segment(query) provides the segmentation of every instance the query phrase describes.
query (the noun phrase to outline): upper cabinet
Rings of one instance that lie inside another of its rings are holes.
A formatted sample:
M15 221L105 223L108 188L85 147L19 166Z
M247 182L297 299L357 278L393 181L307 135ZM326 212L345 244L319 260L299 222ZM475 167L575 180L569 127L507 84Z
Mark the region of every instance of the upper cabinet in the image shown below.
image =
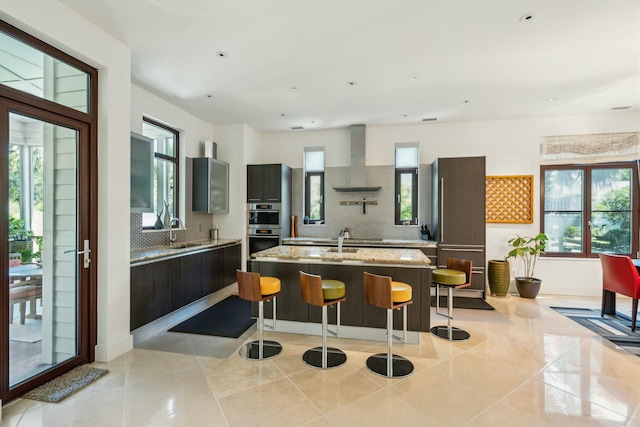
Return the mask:
M131 132L130 155L130 212L154 212L153 189L153 174L154 144L153 139Z
M193 158L193 193L192 210L195 212L205 212L215 214L228 213L229 188L228 184L229 180L229 164L212 158Z
M291 195L291 170L288 166L281 164L265 164L261 165L247 165L247 202L252 203L268 202L275 203L286 203L290 201Z

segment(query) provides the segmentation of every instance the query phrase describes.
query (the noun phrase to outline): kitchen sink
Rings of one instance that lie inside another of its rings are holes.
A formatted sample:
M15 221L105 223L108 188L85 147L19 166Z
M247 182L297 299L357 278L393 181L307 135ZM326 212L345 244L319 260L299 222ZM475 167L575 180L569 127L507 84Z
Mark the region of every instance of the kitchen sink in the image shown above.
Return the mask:
M181 249L194 247L201 246L204 244L200 242L185 242L183 243L178 243L172 244L169 246L170 248Z
M354 253L358 251L358 249L356 248L342 248L342 252L345 253ZM336 253L339 252L339 249L335 247L332 247L328 249L328 252L332 252Z

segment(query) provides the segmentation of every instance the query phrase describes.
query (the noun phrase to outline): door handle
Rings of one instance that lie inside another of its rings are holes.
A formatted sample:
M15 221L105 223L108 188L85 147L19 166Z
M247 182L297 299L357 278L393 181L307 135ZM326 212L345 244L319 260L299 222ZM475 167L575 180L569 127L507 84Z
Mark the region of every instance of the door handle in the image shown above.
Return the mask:
M91 253L89 242L89 240L84 240L84 246L83 250L79 251L76 249L71 249L63 252L66 254L69 253L76 253L76 255L83 255L83 268L87 269L89 267L91 259L89 254Z

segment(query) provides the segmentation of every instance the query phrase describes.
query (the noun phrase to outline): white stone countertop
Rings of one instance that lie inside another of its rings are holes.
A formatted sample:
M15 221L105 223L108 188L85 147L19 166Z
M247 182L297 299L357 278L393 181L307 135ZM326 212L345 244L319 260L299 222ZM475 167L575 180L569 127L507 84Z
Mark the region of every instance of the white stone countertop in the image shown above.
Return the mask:
M419 249L379 248L343 248L343 253L338 253L334 247L307 246L295 246L283 245L257 252L250 255L258 261L278 261L282 262L291 261L342 263L364 264L384 264L403 265L427 268L430 264L429 258Z
M353 238L345 239L343 245L346 246L351 246L355 245L360 246L369 246L373 247L380 246L385 247L383 246L423 247L431 247L435 248L438 244L434 241L429 241L417 239L413 240L409 239L395 239L361 238L355 237ZM333 245L337 246L338 242L337 237L330 238L316 237L293 237L288 238L283 238L283 243L290 245Z
M176 256L181 256L188 253L197 251L240 243L242 239L217 239L215 240L205 240L186 242L177 242L170 245L166 245L139 249L132 249L130 253L130 264L152 261L161 258Z

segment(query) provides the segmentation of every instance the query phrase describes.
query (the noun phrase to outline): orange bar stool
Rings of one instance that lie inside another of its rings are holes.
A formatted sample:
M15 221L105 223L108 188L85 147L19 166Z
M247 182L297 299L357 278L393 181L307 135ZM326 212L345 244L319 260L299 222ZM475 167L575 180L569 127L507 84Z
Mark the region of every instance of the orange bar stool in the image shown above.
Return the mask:
M453 314L453 290L468 287L470 286L472 271L472 262L469 260L450 258L447 261L447 269L436 269L432 271L432 281L436 287L436 314L444 317L448 319L447 325L434 326L430 329L431 333L441 338L447 339L451 341L460 341L470 339L470 334L464 330L452 326ZM439 312L439 288L444 287L448 288L447 299L447 314Z
M311 305L322 307L322 347L317 347L307 350L303 355L303 361L307 364L311 366L324 369L337 367L345 363L347 358L346 354L337 348L327 347L327 338L328 320L327 307L332 305L337 304L337 335L339 335L340 319L340 303L346 300L346 288L343 282L336 280L323 280L321 276L309 274L300 271L301 294L304 301Z
M258 319L258 340L250 342L240 348L239 353L244 359L259 360L267 359L275 356L281 352L282 348L281 344L277 342L263 339L264 321L264 316L263 305L264 301L272 300L273 308L273 329L275 329L276 323L276 298L279 294L281 289L281 282L279 278L265 276L261 277L259 273L247 272L236 270L238 286L239 297L246 300L258 303L259 312Z
M365 272L363 273L365 301L370 304L387 310L387 353L374 354L367 359L367 367L376 374L390 378L401 378L409 375L414 371L414 366L408 359L392 353L393 325L393 310L403 308L403 338L406 342L407 318L407 306L413 303L412 298L412 287L405 283L392 281L391 277L378 275Z

